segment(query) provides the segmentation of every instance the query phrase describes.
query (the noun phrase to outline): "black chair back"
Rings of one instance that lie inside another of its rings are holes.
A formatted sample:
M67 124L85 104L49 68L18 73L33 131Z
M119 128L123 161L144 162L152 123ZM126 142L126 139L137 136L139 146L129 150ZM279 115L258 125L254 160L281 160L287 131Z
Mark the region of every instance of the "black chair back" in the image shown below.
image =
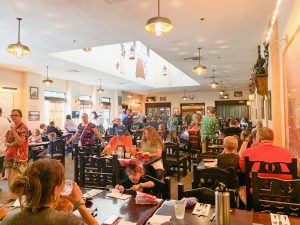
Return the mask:
M190 146L190 149L196 149L200 150L201 148L201 144L200 131L188 131L189 135L189 139L188 142Z
M164 182L157 179L151 176L147 175L146 174L145 178L154 183L154 186L152 190L152 194L159 198L166 200L171 198L171 181L170 177L166 177L164 178Z
M198 152L197 155L197 163L199 163L204 160L207 159L217 159L217 158L219 154L218 152L208 152L202 153Z
M61 161L62 164L65 165L65 140L60 139L56 139L58 140L52 141L50 142L49 147L49 151L51 159L56 159L60 161Z
M265 178L259 177L257 171L252 171L253 200L253 206L254 210L263 212L284 214L294 216L300 216L300 179L290 180L283 180L275 178Z
M258 164L259 166L257 172L261 174L268 174L268 177L282 175L290 176L292 180L297 178L297 159L295 158L292 159L291 163L283 162L272 162L254 161L250 161L248 156L246 156L245 159L245 174L246 196L246 206L247 210L251 210L252 204L252 198L251 191L250 191L252 186L251 181L251 171L253 170L253 166ZM283 166L287 168L287 171L282 170Z

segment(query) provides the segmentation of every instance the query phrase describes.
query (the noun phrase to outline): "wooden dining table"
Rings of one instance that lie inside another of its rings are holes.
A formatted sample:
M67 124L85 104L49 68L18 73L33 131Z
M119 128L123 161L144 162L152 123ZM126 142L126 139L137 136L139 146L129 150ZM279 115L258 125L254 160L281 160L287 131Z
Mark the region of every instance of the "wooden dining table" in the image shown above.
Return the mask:
M95 218L100 225L111 215L116 215L120 217L124 220L132 222L138 225L142 225L146 223L146 222L155 212L161 205L164 201L162 199L158 199L158 203L155 205L136 205L134 196L132 196L126 200L117 199L115 198L107 197L108 191L104 191L99 194L93 197L92 201L93 203L93 208L97 207L97 215Z
M214 225L215 221L210 222L210 218L215 211L214 205L211 208L208 217L203 216L199 217L192 214L193 208L189 209L186 209L184 219L176 219L174 205L175 200L171 200L167 201L164 201L160 208L153 215L164 215L171 216L171 221L174 224L199 225L197 224L208 225ZM256 212L244 210L236 209L232 209L232 212L230 212L230 225L251 225L255 224L260 225L271 225L271 219L269 213L260 212ZM289 216L290 224L292 225L296 225L300 224L300 217L295 217Z

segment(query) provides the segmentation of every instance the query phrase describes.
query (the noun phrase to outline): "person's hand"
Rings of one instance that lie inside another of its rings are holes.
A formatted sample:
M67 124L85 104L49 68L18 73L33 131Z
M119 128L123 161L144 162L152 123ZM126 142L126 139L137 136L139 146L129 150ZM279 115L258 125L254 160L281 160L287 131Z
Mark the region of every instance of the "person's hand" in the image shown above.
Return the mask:
M74 204L80 200L81 198L82 200L82 193L79 187L76 182L73 182L73 189L70 195L63 195L61 196L69 200Z
M134 185L129 189L132 190L136 191L140 189L140 184L136 184L138 185Z
M117 191L118 189L120 193L122 193L126 190L125 189L122 185L116 185L115 189L116 187Z
M108 145L104 142L102 143L103 147L106 147Z
M16 127L13 123L11 126L11 130L14 134L17 133L16 128Z
M4 205L0 208L0 220L1 220L7 215L9 208L10 207L6 204Z

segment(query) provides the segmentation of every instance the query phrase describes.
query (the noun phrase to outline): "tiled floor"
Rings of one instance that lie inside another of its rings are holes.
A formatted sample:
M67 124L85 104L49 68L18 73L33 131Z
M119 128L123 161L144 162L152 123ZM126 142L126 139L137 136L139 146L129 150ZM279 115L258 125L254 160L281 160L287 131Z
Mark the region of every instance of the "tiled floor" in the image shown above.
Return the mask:
M171 195L172 199L177 199L177 183L183 183L186 190L190 189L192 185L192 174L190 171L187 176L183 178L181 178L180 182L177 181L177 177L173 176L172 178L171 176ZM2 180L1 182L0 180L0 189L1 187L0 196L0 203L4 203L5 202L9 199L8 192L8 188L7 181ZM71 156L67 156L66 159L66 174L68 179L73 179L74 175L74 166L73 161L71 158Z

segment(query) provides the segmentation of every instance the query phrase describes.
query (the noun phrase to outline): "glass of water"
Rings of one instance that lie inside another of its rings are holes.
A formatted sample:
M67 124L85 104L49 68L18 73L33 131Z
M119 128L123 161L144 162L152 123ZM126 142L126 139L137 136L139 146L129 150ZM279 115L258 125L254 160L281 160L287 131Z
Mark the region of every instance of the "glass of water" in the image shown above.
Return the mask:
M185 213L186 202L185 201L181 201L179 200L174 203L175 215L177 219L184 219Z
M64 187L62 192L61 195L70 195L72 193L73 187L73 181L71 180L65 180Z

